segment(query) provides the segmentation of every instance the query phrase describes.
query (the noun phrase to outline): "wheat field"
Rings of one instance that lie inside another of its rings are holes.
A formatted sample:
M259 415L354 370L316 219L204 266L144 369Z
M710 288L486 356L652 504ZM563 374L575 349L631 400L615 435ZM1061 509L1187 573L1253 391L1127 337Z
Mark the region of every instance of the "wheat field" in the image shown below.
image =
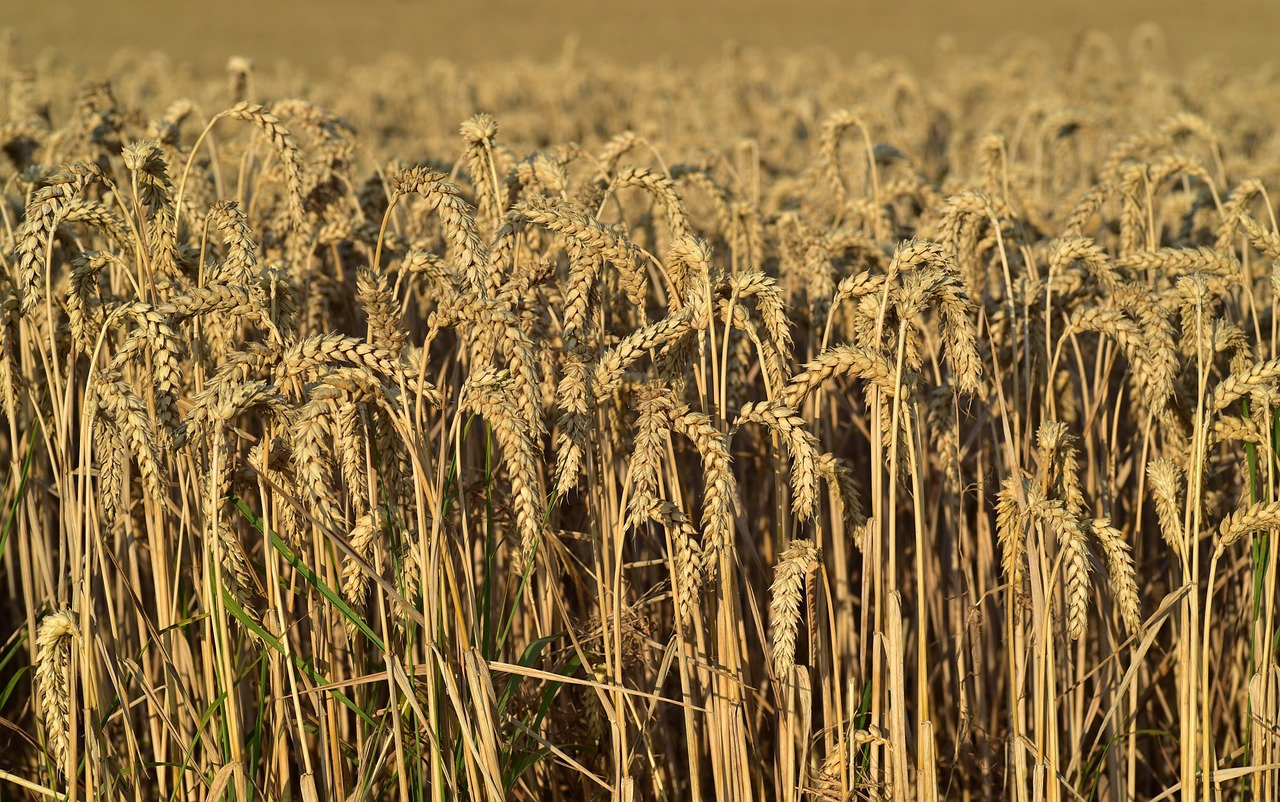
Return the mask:
M1018 800L1280 800L1280 658L1275 537L1280 531L1280 286L1280 82L1270 70L1171 65L1161 30L1147 25L1122 42L1091 33L1063 53L1028 44L981 56L947 52L927 77L900 58L768 55L732 46L703 67L659 62L625 66L566 49L560 58L479 66L387 59L319 84L233 57L213 79L173 70L164 58L122 55L108 75L85 76L53 59L0 62L0 516L0 797L37 800Z

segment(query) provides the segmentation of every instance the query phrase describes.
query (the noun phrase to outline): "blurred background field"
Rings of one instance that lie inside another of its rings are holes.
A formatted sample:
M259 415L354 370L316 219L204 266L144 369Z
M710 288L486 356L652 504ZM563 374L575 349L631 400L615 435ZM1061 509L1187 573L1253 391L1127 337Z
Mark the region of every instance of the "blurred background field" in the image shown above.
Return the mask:
M848 59L861 53L904 58L918 69L932 67L951 46L969 54L1010 47L1030 34L1058 53L1065 53L1086 29L1108 33L1122 48L1137 26L1156 21L1165 33L1172 66L1210 57L1246 69L1274 59L1280 38L1280 3L1273 0L1043 0L996 0L875 2L836 0L705 2L681 0L606 3L578 0L480 0L464 2L309 0L224 0L210 4L159 0L107 3L84 0L3 0L0 27L16 30L20 60L28 62L47 52L96 74L106 71L121 50L168 53L175 66L190 65L199 71L220 70L232 54L253 57L262 69L279 69L282 61L311 73L372 61L386 54L474 63L524 58L544 60L559 56L568 40L575 39L581 52L632 64L665 58L690 65L719 57L727 40L773 53L819 48Z

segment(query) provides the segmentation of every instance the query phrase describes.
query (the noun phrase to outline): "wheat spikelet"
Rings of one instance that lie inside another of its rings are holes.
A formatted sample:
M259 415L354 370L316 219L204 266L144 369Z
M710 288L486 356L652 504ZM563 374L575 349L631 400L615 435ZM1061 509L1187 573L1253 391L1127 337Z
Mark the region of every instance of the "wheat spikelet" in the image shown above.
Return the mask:
M322 523L335 523L341 519L336 496L332 492L333 461L330 445L336 439L329 436L334 423L342 413L341 393L336 387L320 386L312 390L309 398L300 408L289 434L294 463L294 472L301 488Z
M1102 306L1079 307L1069 318L1063 337L1077 331L1095 331L1113 338L1129 362L1135 377L1152 392L1148 400L1153 411L1161 412L1173 394L1177 358L1171 347L1159 337L1148 338L1151 329L1145 329L1127 317L1123 311Z
M1214 184L1212 177L1199 160L1183 153L1173 152L1163 154L1148 166L1148 179L1153 193L1157 191L1165 181L1179 174L1196 179L1210 190L1216 203L1216 192L1213 188Z
M735 392L747 386L754 367L758 361L763 373L767 393L773 393L786 384L788 365L784 354L767 332L762 334L763 323L756 320L742 304L722 299L718 309L719 317L725 328L726 334L736 347L729 365L730 381L729 389ZM666 350L678 364L667 366L667 372L679 366L677 356L684 353L682 346L692 344L692 338L687 338L674 344ZM745 338L737 336L738 332L745 333Z
M1129 313L1138 325L1145 344L1142 361L1138 367L1153 395L1149 402L1152 411L1158 415L1162 413L1173 394L1179 368L1179 362L1175 328L1169 320L1169 310L1161 304L1154 291L1140 284L1126 283L1113 287L1111 300L1117 308Z
M647 144L646 139L633 130L626 130L612 137L596 156L596 160L599 164L601 171L607 176L614 171L619 160L630 151L642 144Z
M263 413L265 422L287 429L293 426L299 413L273 383L265 380L250 381L221 383L210 382L206 389L194 397L191 409L184 418L174 439L180 446L201 439L208 439L217 429L224 429L239 416L252 411Z
M1119 253L1122 257L1148 247L1146 224L1147 218L1146 211L1149 182L1147 165L1127 164L1120 168L1117 184L1121 203Z
M622 284L632 304L643 307L647 284L643 256L636 246L619 233L605 227L600 221L576 211L564 202L546 198L534 198L516 203L508 213L506 226L518 230L521 226L531 223L567 237L584 250L599 254L619 270Z
M1094 184L1084 192L1072 207L1063 224L1061 236L1065 238L1078 238L1083 235L1085 226L1099 212L1112 190L1111 183L1107 181Z
M252 59L244 56L233 56L228 59L226 66L228 81L228 93L235 103L244 103L252 94L253 73L254 63Z
M369 467L366 457L368 406L357 402L349 394L340 401L337 414L332 425L335 429L333 443L333 449L336 455L343 486L353 509L362 509L369 505L368 472Z
M829 348L807 364L792 378L779 395L780 403L792 409L800 408L807 396L829 379L838 375L852 375L871 382L880 388L889 397L893 397L897 390L896 371L884 355L864 347L852 344L844 344Z
M98 290L99 275L105 267L118 264L118 260L111 254L100 251L84 251L72 260L67 290L64 301L68 317L68 325L74 346L81 352L88 352L93 346L105 322L101 300L97 293L89 290Z
M1217 552L1223 552L1244 537L1260 530L1280 527L1280 502L1259 502L1241 508L1227 515L1218 526Z
M614 188L642 187L660 203L663 209L672 240L689 235L689 228L686 211L672 179L646 168L626 167L617 172L612 180Z
M677 186L686 185L694 187L710 201L715 222L714 233L727 240L731 234L733 223L728 196L723 188L705 169L692 165L677 164L671 167L670 175Z
M173 296L166 302L156 306L156 311L167 317L172 325L178 325L196 318L200 318L220 312L254 321L278 341L280 333L269 313L245 287L222 284L214 284L203 287L188 288L180 295Z
M583 344L583 329L597 293L596 285L605 261L598 253L579 247L575 247L570 250L571 255L569 272L564 288L562 333L567 349L572 350Z
M1068 511L1060 500L1044 498L1032 485L1026 515L1042 524L1045 529L1053 533L1060 547L1063 564L1063 577L1066 593L1068 635L1073 639L1081 639L1085 630L1090 581L1089 576L1089 555L1087 543L1079 518Z
M170 434L176 430L179 422L177 399L181 383L181 362L185 352L182 342L164 311L143 302L132 302L112 311L112 317L130 317L137 323L140 337L133 341L146 344L150 352L151 377L154 383L154 402L157 430L165 445ZM113 360L112 369L121 370L129 357L128 348L123 346Z
M819 551L811 540L802 539L794 541L779 557L770 591L770 611L773 673L776 678L785 682L795 664L796 639L800 622L800 607L804 594L804 587L808 574L817 567L820 559Z
M712 553L706 564L707 576L714 576L717 569L717 559L732 552L732 531L738 503L736 480L733 474L727 436L715 428L707 415L691 411L682 406L672 411L671 430L692 441L702 459L705 481L702 516L703 544Z
M840 512L847 530L856 533L864 527L867 519L863 502L853 470L841 459L830 453L825 453L818 457L817 468L819 473L826 481L833 496L838 500Z
M782 354L789 354L792 348L791 323L787 314L787 305L777 281L758 271L735 274L728 281L728 290L731 296L739 299L753 298L765 328L775 348Z
M1236 221L1240 227L1244 228L1250 243L1258 252L1273 260L1280 259L1280 234L1273 229L1265 228L1249 215L1242 213L1237 216Z
M1010 476L1004 479L997 495L996 508L997 535L1001 550L1001 563L1003 573L1015 594L1021 595L1025 576L1025 569L1022 556L1025 548L1024 540L1025 502L1030 486L1026 478Z
M817 439L809 430L803 419L791 408L773 402L753 403L743 407L734 425L735 429L743 423L754 422L765 425L786 444L792 460L790 475L793 493L792 507L799 520L809 520L814 516L820 491L818 462Z
M1008 161L1006 140L1003 135L995 133L984 136L978 143L975 159L977 171L982 177L982 189L990 196L1001 196L1005 194L1005 176Z
M163 503L166 496L167 475L161 458L154 431L144 403L132 390L131 385L122 379L117 371L107 371L98 374L93 382L97 389L100 403L109 416L120 441L128 444L143 480L143 484L151 497L158 503Z
M1258 389L1272 386L1280 377L1280 358L1257 363L1240 372L1233 373L1214 387L1209 396L1207 406L1211 411L1220 412L1237 399Z
M368 322L368 341L384 348L391 354L399 355L405 345L406 335L401 324L399 306L392 293L385 274L376 273L367 268L357 271L357 297L367 316Z
M647 511L649 518L663 525L670 535L675 551L673 558L673 581L679 595L678 613L683 621L688 621L693 611L698 609L699 596L706 570L701 544L696 540L696 530L684 511L669 501L654 500Z
M69 672L72 642L80 637L74 614L69 609L47 614L38 628L35 642L36 652L35 680L37 704L45 727L48 753L62 776L70 778L75 775L74 767L70 765L70 731L69 726L70 684Z
M1183 354L1189 358L1199 359L1213 354L1212 322L1218 315L1220 299L1214 292L1207 277L1200 273L1193 273L1176 280L1176 292L1181 318L1181 336L1180 347Z
M1219 149L1219 137L1208 122L1202 117L1190 111L1179 111L1162 121L1158 127L1160 134L1172 140L1184 135L1192 135L1201 138L1215 151Z
M563 162L544 152L538 152L520 161L508 175L504 183L505 202L509 203L524 197L539 195L563 198L569 183L569 179Z
M590 427L591 401L590 386L592 373L585 347L570 349L565 358L562 377L557 389L557 395L562 413L559 424L555 448L557 456L556 473L557 481L555 490L557 496L562 496L577 485Z
M123 501L123 479L124 445L110 409L103 407L93 417L92 427L93 445L98 465L99 491L104 519L108 524L113 523Z
M865 231L873 235L877 231L883 232L892 230L892 220L884 205L870 198L858 197L849 199L841 209L841 218L845 223L860 231ZM882 188L881 197L889 197L896 187L887 186Z
M835 203L837 207L842 207L847 203L849 196L843 177L840 161L839 146L842 135L851 127L857 127L869 144L869 135L866 127L862 120L863 113L858 110L845 109L834 112L823 122L820 140L821 162L823 173L835 194Z
M482 244L472 208L461 197L459 187L447 181L447 176L424 167L411 167L396 173L391 182L392 198L397 199L409 194L419 194L430 210L438 212L443 225L444 233L462 280L472 293L483 294L488 291L487 277L489 258L488 251Z
M246 614L256 622L260 622L261 617L252 600L252 592L255 585L243 546L225 516L219 516L216 532L210 533L206 532L206 537L216 536L220 550L223 585ZM230 449L225 449L220 464L227 465L230 459ZM224 498L227 493L219 491L219 499Z
M480 113L471 117L461 125L459 132L466 146L464 156L475 193L477 216L484 227L481 232L490 236L500 224L500 211L506 205L497 181L496 168L493 160L494 140L498 132L498 124L492 116L486 113Z
M666 318L630 334L603 355L592 371L591 396L595 405L603 404L617 389L624 373L646 352L654 348L665 346L699 328L700 305L689 304Z
M470 340L470 354L477 368L492 367L495 362L495 353L500 345L506 358L515 396L533 440L540 441L546 430L540 402L537 352L527 334L521 328L521 322L510 310L503 307L495 300L478 296L459 298L447 309L439 309L431 314L427 324L433 330L444 326L464 324Z
M64 167L60 172L50 177L47 185L32 193L27 205L23 221L15 234L15 259L22 314L26 315L42 300L45 289L45 249L60 220L64 218L68 208L90 185L99 184L111 187L109 180L95 163L79 162Z
M1102 286L1110 291L1120 283L1121 277L1102 248L1094 240L1081 237L1064 237L1053 241L1049 262L1051 271L1055 274L1060 274L1071 264L1077 262L1085 267L1090 276Z
M263 106L255 103L241 102L216 117L240 120L253 124L263 133L275 149L285 173L287 194L286 217L293 232L304 233L306 226L300 152L296 141L280 119Z
M148 125L147 136L160 142L163 146L178 149L180 145L182 124L193 116L198 117L203 116L197 103L189 98L183 98L171 102L159 118L152 119Z
M905 266L924 264L943 270L956 269L968 288L975 292L982 292L986 285L985 270L980 269L980 245L979 234L982 223L1005 211L998 201L985 193L974 190L967 190L948 197L938 227L941 246L923 241L908 241L900 245L893 260ZM950 253L955 261L955 268L948 266L944 252Z
M627 466L627 485L631 488L626 515L627 527L633 527L647 514L658 494L659 466L665 453L671 415L676 406L677 400L669 388L664 383L659 382L643 386L634 404L638 415L632 457Z
M886 279L884 275L875 273L871 271L862 271L845 277L837 285L831 303L832 310L838 308L846 300L857 300L870 296L878 296L882 293Z
M1172 461L1165 459L1156 459L1148 463L1148 477L1162 536L1175 554L1180 555L1185 551L1182 521L1182 472Z
M123 220L103 203L82 198L73 198L63 203L56 217L57 222L83 222L98 229L115 247L122 251L130 248L129 234Z
M977 330L973 320L976 309L954 275L948 274L933 287L942 321L942 332L945 356L949 361L959 392L981 397L984 391L982 379L983 370L977 347Z
M520 538L520 557L522 565L527 565L540 541L543 530L543 499L540 489L536 444L530 439L528 426L521 418L518 405L507 382L493 370L472 373L464 387L460 403L462 407L484 417L491 425L507 466L516 515L517 531Z
M1128 631L1132 634L1138 632L1142 625L1141 607L1134 565L1129 545L1120 531L1112 526L1108 518L1099 518L1084 522L1086 526L1094 535L1102 548L1113 593Z
M1221 217L1213 250L1220 252L1229 252L1233 249L1234 243L1242 223L1242 218L1248 218L1248 208L1254 199L1264 195L1266 191L1263 182L1256 178L1249 178L1237 185L1222 204Z
M139 190L139 200L145 208L149 226L146 233L153 269L166 279L173 280L178 276L178 261L176 234L176 211L173 189L161 144L150 140L140 140L125 147L121 154L126 168L134 174Z
M256 254L257 244L253 239L246 215L235 201L219 201L211 206L207 218L207 224L217 230L222 236L226 252L224 259L209 271L209 283L225 283L235 285L249 285L253 279L253 272L258 262Z
M1084 500L1079 477L1077 438L1070 433L1066 424L1055 421L1044 421L1038 429L1037 436L1042 471L1045 478L1043 485L1046 492L1053 492L1064 502L1068 511L1077 516L1083 512Z
M396 384L407 377L410 369L398 357L380 346L340 334L332 333L305 338L291 345L281 353L275 366L275 378L279 384L292 377L300 375L319 366L333 364L345 364L366 368L391 383Z
M1223 415L1214 419L1211 425L1208 442L1210 446L1229 441L1235 441L1260 445L1267 444L1270 435L1254 420L1240 417Z
M1239 261L1230 252L1222 252L1203 247L1194 248L1162 248L1150 251L1139 251L1130 253L1116 260L1115 264L1117 268L1136 272L1143 271L1166 271L1170 273L1181 273L1197 271L1225 278L1233 278L1239 275L1240 269Z
M343 560L341 575L343 596L359 614L363 609L369 583L369 577L359 561L372 564L376 538L390 527L390 518L385 507L380 505L357 517L348 539L352 550L359 558L347 557ZM346 625L349 637L354 637L356 629L354 622L347 621Z

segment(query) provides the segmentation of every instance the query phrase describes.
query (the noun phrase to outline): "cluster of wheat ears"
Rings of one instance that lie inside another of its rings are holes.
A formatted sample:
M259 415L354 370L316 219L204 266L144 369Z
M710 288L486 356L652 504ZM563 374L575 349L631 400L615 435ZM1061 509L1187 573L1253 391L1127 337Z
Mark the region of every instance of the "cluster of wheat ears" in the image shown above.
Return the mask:
M0 625L0 790L30 799L403 800L1278 799L1280 791L1280 679L1275 538L1280 528L1280 242L1270 194L1280 181L1279 84L1267 75L1162 67L1159 36L1144 31L1128 53L1095 36L1064 57L1016 46L1000 57L952 58L927 82L895 62L726 53L708 67L621 68L580 59L479 69L390 61L323 85L230 63L230 86L183 77L155 58L117 61L114 82L73 82L54 60L0 72L0 461L4 466Z

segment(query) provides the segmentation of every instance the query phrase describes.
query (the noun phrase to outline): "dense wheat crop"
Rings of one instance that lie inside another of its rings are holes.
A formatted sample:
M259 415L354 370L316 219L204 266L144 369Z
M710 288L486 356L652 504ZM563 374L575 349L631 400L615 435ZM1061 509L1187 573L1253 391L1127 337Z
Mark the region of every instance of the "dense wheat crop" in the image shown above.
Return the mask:
M1272 199L1280 181L1280 84L1272 74L1165 67L1157 31L1142 30L1126 48L1092 36L1064 55L1024 47L984 59L952 55L927 77L898 62L765 57L729 50L711 66L622 68L583 58L473 70L387 61L320 85L257 73L240 58L216 84L179 78L151 59L120 60L110 81L74 79L53 60L0 72L0 499L0 788L5 798L395 800L1278 799L1280 792L1276 536L1280 529L1280 239Z

